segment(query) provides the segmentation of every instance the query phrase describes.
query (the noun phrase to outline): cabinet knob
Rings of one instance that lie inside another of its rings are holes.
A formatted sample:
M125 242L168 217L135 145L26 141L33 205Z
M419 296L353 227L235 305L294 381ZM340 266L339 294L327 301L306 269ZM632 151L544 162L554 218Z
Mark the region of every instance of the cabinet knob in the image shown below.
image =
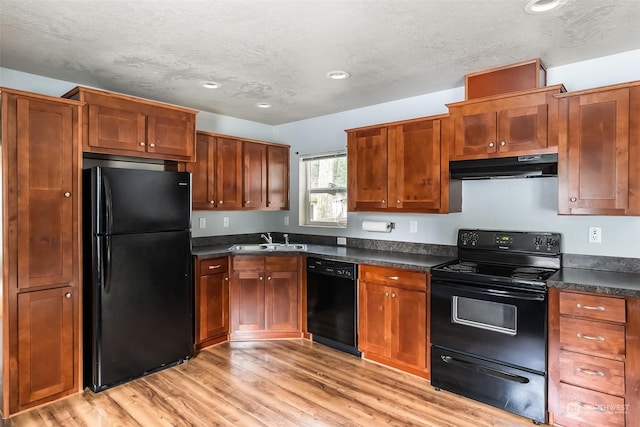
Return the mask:
M247 200L244 202L246 206L247 205L251 203L249 202L251 201Z
M154 148L155 147L155 143L151 143L150 142L149 147Z
M389 292L385 292L385 297L389 296Z
M397 204L401 204L401 202L398 198L396 201Z
M577 198L575 197L571 197L569 200L572 202L576 202L577 200Z
M270 280L268 281L272 280L272 277L271 276L267 276L267 280Z
M71 197L71 193L69 192L65 192L64 195L65 198L67 198Z
M489 147L493 147L496 145L492 142L489 142L488 145Z
M500 146L505 146L506 144L506 142L505 141L501 141L500 144Z
M396 298L397 294L396 296L396 293L392 293L391 296L392 298Z
M225 281L229 281L229 277L227 276L225 276L224 279Z
M214 205L215 203L215 201L214 200L210 200L209 203L209 204Z
M221 205L222 203L223 205L223 200L221 200L217 203Z
M265 278L263 276L259 276L259 280L261 281Z
M387 202L384 200L385 199L381 200L381 204L385 204Z
M147 144L146 143L142 141L138 143L140 144L139 145L143 147Z
M70 299L72 296L71 292L67 292L66 294L65 292L65 298Z

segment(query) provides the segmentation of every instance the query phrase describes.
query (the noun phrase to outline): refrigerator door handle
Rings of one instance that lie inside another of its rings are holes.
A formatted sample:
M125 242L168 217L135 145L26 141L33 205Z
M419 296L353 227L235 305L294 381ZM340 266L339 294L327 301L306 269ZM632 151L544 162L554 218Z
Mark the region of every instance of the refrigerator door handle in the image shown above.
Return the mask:
M105 230L104 229L105 234L110 234L112 229L113 224L113 220L112 209L113 211L112 194L111 185L109 177L107 174L103 174L103 183L105 196L104 197L105 215L106 219Z
M111 274L112 270L111 265L111 252L112 254L111 245L111 236L104 236L105 242L104 265L103 269L104 277L104 293L109 295L111 284Z

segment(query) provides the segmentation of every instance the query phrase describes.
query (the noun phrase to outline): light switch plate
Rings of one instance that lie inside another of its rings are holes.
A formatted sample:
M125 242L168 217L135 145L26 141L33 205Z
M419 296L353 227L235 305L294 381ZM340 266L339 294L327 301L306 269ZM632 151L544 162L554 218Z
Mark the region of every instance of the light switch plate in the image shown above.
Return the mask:
M337 245L344 245L342 246L346 245L346 238L344 237L337 237Z
M418 225L417 221L413 220L411 220L410 223L410 233L417 233L418 231Z
M289 216L287 215L288 216L284 216L284 225L287 226L289 225Z
M206 218L200 217L199 220L199 227L200 229L204 229L206 226Z
M223 217L223 227L229 227L229 217Z

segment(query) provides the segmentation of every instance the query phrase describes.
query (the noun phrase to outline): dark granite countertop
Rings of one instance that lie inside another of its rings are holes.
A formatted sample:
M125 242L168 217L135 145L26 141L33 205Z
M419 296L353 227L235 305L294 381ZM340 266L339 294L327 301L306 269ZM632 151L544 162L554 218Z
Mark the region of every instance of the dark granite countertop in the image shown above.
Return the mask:
M454 257L410 253L337 246L329 246L308 244L306 252L249 252L235 253L229 250L230 245L200 246L195 246L192 251L192 255L204 258L212 258L230 255L267 255L271 256L292 255L298 255L317 256L328 259L364 264L380 265L428 272L434 266L454 259Z
M575 268L563 268L548 280L548 286L568 290L572 290L590 292L610 295L640 297L640 274L636 273L598 270Z

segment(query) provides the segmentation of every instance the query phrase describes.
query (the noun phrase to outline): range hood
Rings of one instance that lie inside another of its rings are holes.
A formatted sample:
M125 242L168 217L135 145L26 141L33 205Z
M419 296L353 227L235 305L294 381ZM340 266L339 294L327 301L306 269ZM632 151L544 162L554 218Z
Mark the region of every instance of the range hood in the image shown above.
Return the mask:
M532 155L498 158L454 161L450 161L449 166L451 179L463 180L476 179L503 178L543 177L552 176L557 176L557 154L543 154L539 155Z

